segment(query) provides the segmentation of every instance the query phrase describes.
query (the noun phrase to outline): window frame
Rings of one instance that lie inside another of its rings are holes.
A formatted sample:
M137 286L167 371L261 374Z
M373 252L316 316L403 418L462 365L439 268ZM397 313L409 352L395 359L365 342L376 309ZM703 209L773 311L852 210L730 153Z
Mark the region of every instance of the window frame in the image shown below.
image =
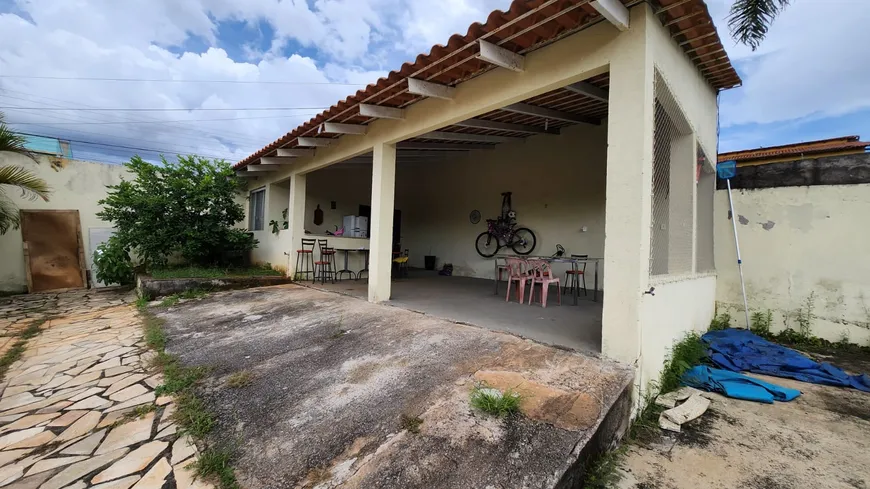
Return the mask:
M249 210L248 223L249 231L263 231L265 228L265 199L266 187L264 186L257 189L251 190L249 194ZM257 199L261 193L262 195L259 207L257 207ZM259 228L257 225L257 220L259 216Z

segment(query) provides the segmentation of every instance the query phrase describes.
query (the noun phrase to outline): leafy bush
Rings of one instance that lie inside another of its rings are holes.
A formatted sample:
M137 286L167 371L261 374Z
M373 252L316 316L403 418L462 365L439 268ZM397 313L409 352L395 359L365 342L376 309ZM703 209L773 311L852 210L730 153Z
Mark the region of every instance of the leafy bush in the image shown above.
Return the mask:
M114 284L127 285L133 283L134 277L134 268L130 258L130 254L126 248L116 236L111 236L109 240L99 246L94 252L93 258L97 280L105 284Z
M723 313L716 316L711 322L709 329L711 331L723 330L731 327L730 320L731 322L731 316L727 313Z
M133 180L124 180L118 185L110 186L108 196L99 202L104 208L97 215L102 219L113 223L117 230L115 236L121 247L139 257L147 268L166 265L170 256L178 254L189 263L201 265L223 264L256 246L256 241L250 233L231 227L244 218L244 208L234 199L241 186L229 164L223 161L213 161L195 156L178 156L177 163L162 159L162 165L149 163L136 156L125 165L133 176Z
M766 313L758 312L753 313L751 317L751 330L752 332L761 336L765 336L769 335L772 322L772 311L767 309Z

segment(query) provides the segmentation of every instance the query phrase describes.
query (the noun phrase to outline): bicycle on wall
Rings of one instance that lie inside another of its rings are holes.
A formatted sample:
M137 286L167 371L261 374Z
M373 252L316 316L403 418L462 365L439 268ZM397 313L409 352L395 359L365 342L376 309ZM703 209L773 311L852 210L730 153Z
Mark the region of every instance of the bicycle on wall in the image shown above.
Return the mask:
M493 257L501 248L510 247L517 255L528 255L534 250L536 243L536 236L530 229L523 227L516 228L516 212L512 209L511 192L503 192L502 211L500 216L496 219L487 219L487 231L481 233L476 239L475 243L478 254L486 258Z

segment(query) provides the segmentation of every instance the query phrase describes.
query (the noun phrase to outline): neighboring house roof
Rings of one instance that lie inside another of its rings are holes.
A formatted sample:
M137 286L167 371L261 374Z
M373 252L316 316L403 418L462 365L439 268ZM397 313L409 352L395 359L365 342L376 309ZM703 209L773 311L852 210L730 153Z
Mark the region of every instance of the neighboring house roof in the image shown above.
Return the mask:
M72 158L72 152L69 141L59 139L50 137L22 134L25 140L24 146L28 150L35 153L45 154Z
M401 68L341 101L233 166L238 169L281 148L295 147L297 137L316 135L321 124L327 122L366 124L372 120L359 114L359 103L398 108L406 107L425 98L408 93L407 79L412 77L454 87L495 67L477 58L480 40L484 40L520 54L528 53L605 20L590 4L590 0L514 0L507 11L495 10L489 15L486 24L472 23L465 35L453 34L446 45L434 45L428 54L418 55L414 63L404 63ZM741 81L727 56L704 0L659 0L655 13L714 89L723 90L740 85ZM646 0L619 0L629 8Z
M718 162L734 160L739 163L754 160L781 159L789 157L799 157L807 155L837 153L859 153L865 151L870 142L863 142L859 140L859 136L844 136L842 137L763 148L724 153L718 155Z

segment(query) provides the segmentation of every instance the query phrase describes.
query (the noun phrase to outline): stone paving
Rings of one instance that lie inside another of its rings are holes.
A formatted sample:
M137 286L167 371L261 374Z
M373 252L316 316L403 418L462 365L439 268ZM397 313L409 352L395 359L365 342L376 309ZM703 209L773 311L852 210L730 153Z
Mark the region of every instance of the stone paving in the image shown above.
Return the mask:
M146 347L138 313L128 304L131 296L118 293L73 292L60 294L45 294L3 299L0 303L0 327L7 336L40 317L53 316L43 326L41 334L30 340L21 359L12 364L0 388L0 486L12 489L161 489L212 489L212 485L194 478L193 471L187 467L196 459L197 449L188 437L181 434L173 419L175 404L170 397L156 397L155 390L162 382L162 375L149 370L149 362L154 353Z

